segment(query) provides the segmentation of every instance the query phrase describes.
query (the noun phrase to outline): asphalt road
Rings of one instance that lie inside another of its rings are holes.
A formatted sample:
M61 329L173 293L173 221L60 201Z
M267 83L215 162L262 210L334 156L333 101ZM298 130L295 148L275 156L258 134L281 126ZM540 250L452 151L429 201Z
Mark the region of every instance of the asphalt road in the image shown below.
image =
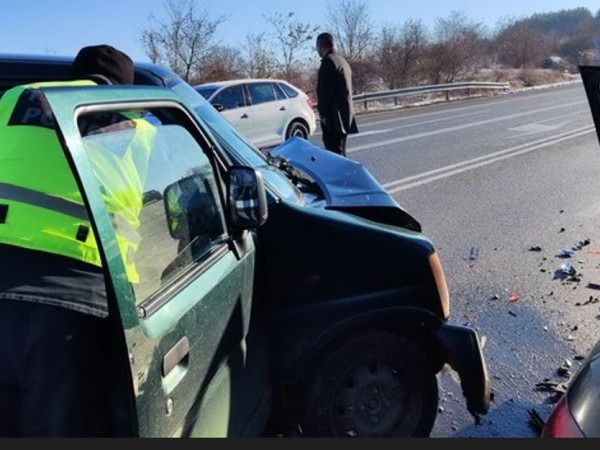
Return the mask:
M526 92L358 116L360 134L349 137L348 156L363 163L405 209L421 222L424 232L435 242L447 277L452 303L451 322L475 327L485 341L484 351L495 396L490 410L479 426L468 413L459 387L451 371L439 376L440 409L431 437L516 437L535 438L539 433L530 421L532 411L545 421L556 396L547 386L564 387L578 367L578 357L586 354L600 336L599 316L600 292L588 284L600 283L600 148L582 83L575 84ZM321 146L321 136L317 133L310 139ZM565 273L572 267L576 274L571 278ZM563 366L567 373L558 373Z

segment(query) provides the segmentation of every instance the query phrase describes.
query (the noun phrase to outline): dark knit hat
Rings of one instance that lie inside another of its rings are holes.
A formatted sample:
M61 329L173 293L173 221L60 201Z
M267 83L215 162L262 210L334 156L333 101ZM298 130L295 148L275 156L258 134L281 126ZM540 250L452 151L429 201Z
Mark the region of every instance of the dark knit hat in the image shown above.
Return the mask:
M132 59L124 53L109 45L97 45L84 47L79 51L73 63L71 71L71 78L74 79L86 78L92 75L101 75L110 79L110 81L116 84L133 84L134 80L134 67Z

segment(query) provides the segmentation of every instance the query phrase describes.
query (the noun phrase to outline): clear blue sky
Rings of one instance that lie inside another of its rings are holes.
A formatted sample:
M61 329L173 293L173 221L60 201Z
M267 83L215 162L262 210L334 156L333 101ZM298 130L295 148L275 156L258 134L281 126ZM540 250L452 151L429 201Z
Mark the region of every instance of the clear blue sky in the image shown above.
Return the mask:
M0 52L69 55L74 55L80 47L93 44L107 43L121 49L137 60L147 60L140 41L142 30L149 27L149 16L151 12L160 17L164 11L164 0L30 0L26 1L11 0L2 2L2 12L0 16ZM386 24L401 24L408 19L420 19L431 30L437 18L446 17L453 11L461 12L474 21L483 23L492 29L502 17L521 17L540 12L550 12L586 6L595 15L600 8L600 2L596 0L503 0L495 1L469 0L366 0L376 27ZM224 15L229 16L219 29L218 37L226 44L235 45L242 43L247 34L261 32L268 28L263 16L267 14L294 11L298 20L324 27L327 6L337 4L335 0L195 0L200 8L208 7L212 19Z

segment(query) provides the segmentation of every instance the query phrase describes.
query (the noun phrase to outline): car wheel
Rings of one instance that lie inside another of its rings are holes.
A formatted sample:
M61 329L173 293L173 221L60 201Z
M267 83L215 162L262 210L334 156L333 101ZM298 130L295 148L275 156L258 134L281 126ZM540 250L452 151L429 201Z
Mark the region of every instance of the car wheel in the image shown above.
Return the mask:
M372 332L348 339L331 349L322 360L308 389L307 400L302 427L305 435L313 437L428 437L435 421L439 400L437 379L424 356L410 340L389 333Z
M306 125L298 121L294 121L289 125L286 135L286 139L296 136L304 139L308 139L309 135L308 129Z

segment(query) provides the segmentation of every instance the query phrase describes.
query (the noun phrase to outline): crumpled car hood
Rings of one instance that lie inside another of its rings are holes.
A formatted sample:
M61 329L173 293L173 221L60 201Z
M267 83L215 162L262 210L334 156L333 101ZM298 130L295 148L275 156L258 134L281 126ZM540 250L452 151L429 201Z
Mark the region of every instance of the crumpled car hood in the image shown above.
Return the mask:
M389 195L379 183L361 163L326 150L298 137L292 137L271 151L271 155L282 157L292 166L308 174L318 185L324 194L326 202L329 207L374 207L379 206L400 208L399 204Z

